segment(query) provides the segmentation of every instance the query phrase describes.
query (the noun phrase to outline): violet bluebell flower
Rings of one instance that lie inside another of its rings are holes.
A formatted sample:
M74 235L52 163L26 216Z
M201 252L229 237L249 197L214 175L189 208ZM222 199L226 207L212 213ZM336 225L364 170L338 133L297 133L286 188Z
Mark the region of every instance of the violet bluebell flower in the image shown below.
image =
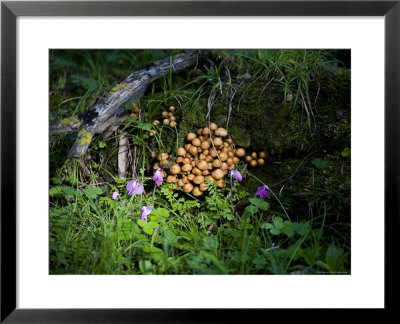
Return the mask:
M256 193L261 198L266 197L264 196L268 196L269 192L269 187L266 185L265 185L261 187L258 187L258 189Z
M163 176L162 172L163 170L162 168L158 168L155 172L152 178L153 181L155 181L157 186L160 186L162 184L163 180Z
M134 180L129 181L126 187L128 191L128 195L132 195L134 192L136 195L140 195L143 193L144 189L144 188L140 181L136 179Z
M236 170L232 170L228 172L231 173L235 179L236 180L239 182L242 181L242 176L240 172Z
M141 212L141 219L146 221L147 223L147 216L151 213L152 209L152 208L151 204L150 206L143 206Z
M112 195L112 199L115 200L117 200L119 195L117 191L114 191Z

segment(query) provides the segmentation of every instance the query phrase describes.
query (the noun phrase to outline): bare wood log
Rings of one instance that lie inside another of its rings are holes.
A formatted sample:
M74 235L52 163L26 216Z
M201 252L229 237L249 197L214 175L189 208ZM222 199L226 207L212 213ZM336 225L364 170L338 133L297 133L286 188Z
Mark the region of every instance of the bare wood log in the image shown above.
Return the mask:
M123 81L115 86L110 92L108 96L99 102L90 110L77 117L68 118L50 125L50 135L55 135L70 132L75 132L79 130L77 138L70 151L69 157L75 157L82 158L85 154L95 134L105 130L104 124L110 125L114 122L118 122L120 115L116 114L117 109L128 100L133 101L137 101L143 94L149 84L165 75L169 73L171 68L176 73L196 64L198 54L194 51L186 51L186 52L170 57L161 60L150 64L135 72L130 75ZM110 118L115 115L116 117L110 124Z
M119 178L126 178L126 175L128 163L128 137L124 135L121 135L119 141L118 162L118 174Z

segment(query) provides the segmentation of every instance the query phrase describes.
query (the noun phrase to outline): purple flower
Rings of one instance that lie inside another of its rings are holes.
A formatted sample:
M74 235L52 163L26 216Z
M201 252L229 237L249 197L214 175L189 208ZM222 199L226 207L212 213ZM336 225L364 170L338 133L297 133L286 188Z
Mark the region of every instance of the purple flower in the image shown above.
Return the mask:
M142 194L144 190L144 188L140 181L136 179L134 180L132 180L127 183L126 187L128 191L128 195L132 195L134 193L138 195Z
M152 209L152 208L151 204L150 206L143 206L142 208L141 215L141 219L146 221L147 223L147 216L151 213Z
M231 170L230 173L232 174L235 179L236 180L240 182L241 180L242 182L242 176L240 172L236 170Z
M112 199L115 200L117 200L119 195L117 191L114 191L112 195Z
M158 168L155 172L152 178L153 181L155 181L157 186L160 186L162 184L163 180L163 176L162 172L163 170L162 168Z
M268 196L269 192L269 189L267 185L265 185L261 187L258 187L258 189L256 193L256 194L260 196L260 198L262 198L266 196Z

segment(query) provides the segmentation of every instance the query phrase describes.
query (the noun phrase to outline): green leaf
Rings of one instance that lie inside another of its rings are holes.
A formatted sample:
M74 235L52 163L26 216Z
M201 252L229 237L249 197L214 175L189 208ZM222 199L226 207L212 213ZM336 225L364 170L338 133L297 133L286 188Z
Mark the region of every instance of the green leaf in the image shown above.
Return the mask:
M325 160L321 158L317 158L313 160L312 163L317 169L322 170L326 169L330 164L330 162L329 160Z
M152 274L154 273L153 266L150 261L144 260L145 261L141 260L139 262L139 267L140 271L144 274Z
M345 147L342 152L341 155L344 157L349 157L351 153L351 151L349 147Z
M269 203L264 200L257 198L250 198L249 201L255 206L260 209L265 211L269 209Z
M327 250L325 257L325 260L328 265L330 269L334 270L338 267L336 267L339 256L338 250L336 246L334 245L330 245Z
M246 211L250 214L252 215L256 214L259 210L256 206L252 205L250 205L246 207Z
M263 223L261 227L265 229L271 229L275 227L271 224L269 223Z
M62 195L63 191L63 187L59 186L54 186L56 187L52 187L49 192L50 196L53 197Z
M283 221L281 217L275 217L273 220L274 227L277 229L279 229L279 230L283 228Z
M281 232L279 229L273 228L270 230L270 233L274 235L278 235L282 233Z
M102 148L106 147L106 143L102 141L101 140L98 144L99 149L100 148Z
M137 128L144 130L150 131L151 129L152 131L152 124L148 123L138 123L137 126Z
M83 189L83 191L88 198L91 199L96 199L98 195L104 194L103 193L103 191L99 188L95 187L91 187L93 188L87 188Z

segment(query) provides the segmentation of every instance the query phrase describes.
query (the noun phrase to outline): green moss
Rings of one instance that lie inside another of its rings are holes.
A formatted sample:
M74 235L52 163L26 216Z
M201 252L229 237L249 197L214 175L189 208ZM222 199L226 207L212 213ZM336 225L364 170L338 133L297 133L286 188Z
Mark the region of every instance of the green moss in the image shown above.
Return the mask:
M82 129L78 134L78 143L80 146L89 145L91 142L92 138L92 134L84 129Z
M128 84L126 83L122 83L120 84L116 84L109 92L110 95L114 94L116 92L121 89L125 88Z
M74 128L79 126L80 125L80 121L77 116L70 116L72 117L68 117L61 120L60 123L64 126L69 126Z

